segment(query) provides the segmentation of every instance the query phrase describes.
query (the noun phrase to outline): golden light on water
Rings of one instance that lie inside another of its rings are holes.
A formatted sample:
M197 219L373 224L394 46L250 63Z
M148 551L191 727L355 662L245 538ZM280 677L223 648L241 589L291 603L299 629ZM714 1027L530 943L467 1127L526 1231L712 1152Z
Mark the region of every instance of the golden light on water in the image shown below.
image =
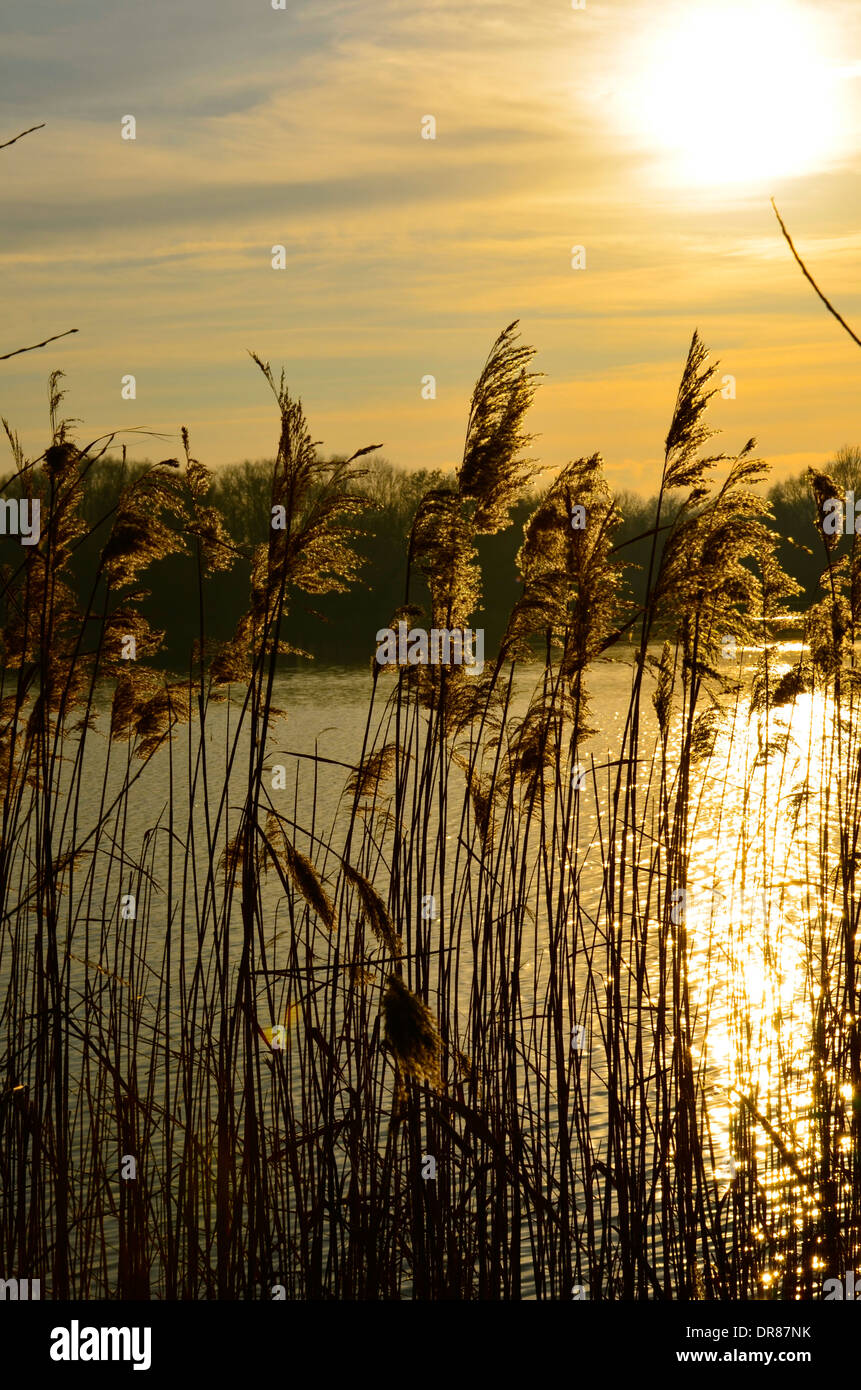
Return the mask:
M697 806L687 913L692 1009L710 1094L709 1114L717 1180L729 1182L736 1176L736 1135L745 1113L754 1120L756 1184L768 1197L771 1219L804 1228L816 1217L819 1132L816 1090L816 1014L822 991L818 979L820 942L833 940L839 917L837 904L816 892L820 830L837 773L828 753L835 710L829 696L799 694L793 705L750 715L744 709L728 726L713 752ZM839 1087L846 1114L851 1112L852 1086ZM786 748L786 758L762 756L768 745ZM836 1142L844 1154L852 1147L848 1134Z
M703 1128L703 1170L722 1220L745 1230L738 1257L755 1265L758 1286L784 1298L821 1297L823 1272L838 1256L824 1245L823 1222L838 1208L851 1230L857 1096L849 1075L857 1010L846 984L845 955L850 946L844 913L841 833L861 788L857 762L861 726L855 704L826 683L782 679L798 672L806 649L794 640L745 653L734 698L725 703L714 736L694 757L686 793L684 891L653 894L655 879L665 880L653 835L634 845L608 835L594 859L601 875L589 878L585 861L598 846L584 809L583 840L569 842L570 869L587 887L588 910L576 917L587 949L599 941L618 969L598 975L626 1019L635 1019L644 1057L658 1061L649 1077L667 1077L683 1051L690 1058ZM631 908L616 955L617 912L604 908L607 875L628 857L640 879L630 893ZM675 989L684 991L685 1028L667 1020L660 947L668 959L684 961ZM596 1019L591 1028L590 1073L593 1080L605 1077L603 1025ZM667 745L667 780L672 787L685 741L680 723ZM597 1147L605 1141L606 1115L595 1106L589 1130ZM653 770L644 758L643 805L647 805ZM595 986L578 979L575 1002ZM591 904L596 893L607 920ZM607 1092L615 1084L607 1063ZM594 990L595 1013L604 1006Z
M621 100L627 124L661 161L669 177L686 184L715 185L760 183L799 175L827 166L843 140L840 87L836 64L829 56L829 36L820 12L789 0L747 0L728 3L709 2L674 8L658 17L647 33L639 35L627 58L632 73Z

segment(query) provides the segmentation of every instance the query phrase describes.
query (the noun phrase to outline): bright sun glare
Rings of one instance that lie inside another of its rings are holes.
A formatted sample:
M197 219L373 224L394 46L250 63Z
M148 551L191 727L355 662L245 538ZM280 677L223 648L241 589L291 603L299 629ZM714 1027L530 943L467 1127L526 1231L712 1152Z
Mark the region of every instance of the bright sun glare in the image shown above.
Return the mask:
M819 15L788 0L747 0L743 3L690 3L667 18L638 42L632 64L635 75L627 94L629 112L647 145L664 157L673 176L701 184L753 183L802 174L826 165L834 155L840 127L833 70L825 52L826 33Z

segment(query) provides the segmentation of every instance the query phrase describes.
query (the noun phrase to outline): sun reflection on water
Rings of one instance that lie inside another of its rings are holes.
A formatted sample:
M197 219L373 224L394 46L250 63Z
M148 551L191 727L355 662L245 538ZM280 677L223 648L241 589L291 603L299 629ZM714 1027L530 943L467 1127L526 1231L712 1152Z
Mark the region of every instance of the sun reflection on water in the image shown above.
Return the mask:
M717 1183L746 1185L764 1201L761 1240L775 1246L788 1229L807 1233L820 1215L821 1138L816 1087L834 1086L835 1074L814 1061L822 1054L823 992L836 999L834 939L841 915L832 874L823 882L821 837L828 826L834 834L839 774L834 758L835 707L829 695L803 693L789 706L752 712L740 705L718 738L696 792L686 906L691 1007L703 1074L707 1079L709 1121ZM775 1249L761 1282L765 1291L785 1280L784 1255ZM838 1094L851 1111L852 1085L843 1083ZM806 1261L809 1271L820 1271L824 1262L814 1253ZM845 1154L851 1149L851 1137L844 1133L837 1142ZM748 1134L744 1153L739 1143Z

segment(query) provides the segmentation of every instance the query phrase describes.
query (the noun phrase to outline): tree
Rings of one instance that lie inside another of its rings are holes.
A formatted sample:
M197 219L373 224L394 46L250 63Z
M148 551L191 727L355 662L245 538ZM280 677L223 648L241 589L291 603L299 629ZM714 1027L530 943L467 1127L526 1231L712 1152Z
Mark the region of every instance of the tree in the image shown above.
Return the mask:
M826 464L824 470L841 489L853 491L857 496L861 496L861 447L847 444L840 447L836 452L832 460Z

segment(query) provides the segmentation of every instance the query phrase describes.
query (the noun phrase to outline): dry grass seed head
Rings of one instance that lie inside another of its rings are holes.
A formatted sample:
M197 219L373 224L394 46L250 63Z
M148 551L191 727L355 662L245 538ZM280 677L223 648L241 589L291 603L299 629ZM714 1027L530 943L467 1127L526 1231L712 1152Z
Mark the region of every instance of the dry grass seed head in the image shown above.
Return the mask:
M403 953L403 940L396 930L388 910L376 890L367 878L345 862L342 867L345 879L356 889L362 912L377 940L383 943L395 958L400 958Z
M492 533L509 524L509 510L536 471L534 463L522 455L534 437L523 431L522 422L534 396L539 375L526 370L534 357L534 348L517 344L517 320L502 331L495 342L473 391L463 459L458 476L458 488L461 497L474 500L473 528L476 533Z
M442 1091L442 1082L440 1070L441 1039L436 1020L426 1004L396 976L391 975L382 1004L386 1039L403 1073L418 1082L427 1081L435 1091Z

